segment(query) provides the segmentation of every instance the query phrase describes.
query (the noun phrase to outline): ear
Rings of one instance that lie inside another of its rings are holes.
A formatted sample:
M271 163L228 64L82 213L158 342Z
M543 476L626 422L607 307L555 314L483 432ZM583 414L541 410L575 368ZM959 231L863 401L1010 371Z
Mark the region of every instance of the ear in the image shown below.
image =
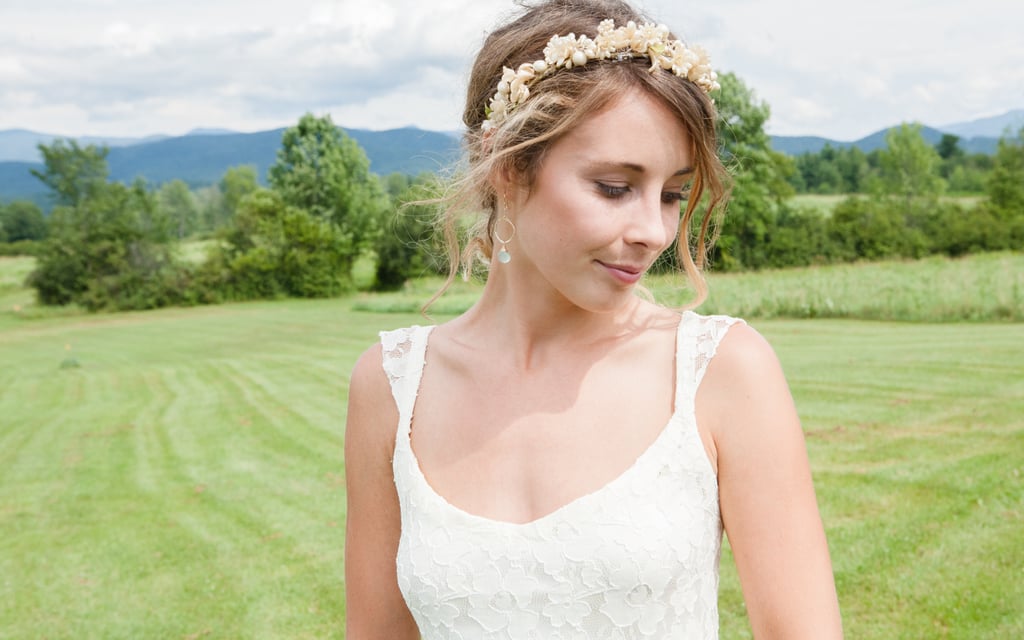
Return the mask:
M508 199L515 197L515 193L518 187L518 183L513 175L511 170L507 169L495 168L490 174L488 178L488 182L495 193L498 206L504 207Z

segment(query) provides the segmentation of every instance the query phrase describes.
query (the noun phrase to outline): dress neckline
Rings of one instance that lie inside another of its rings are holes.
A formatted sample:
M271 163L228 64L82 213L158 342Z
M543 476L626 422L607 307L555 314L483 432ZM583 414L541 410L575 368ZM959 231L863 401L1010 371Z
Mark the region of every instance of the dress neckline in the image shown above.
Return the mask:
M584 504L595 500L615 487L629 480L645 459L651 457L676 430L672 427L680 421L682 404L680 396L682 388L679 377L682 373L680 363L681 334L687 314L683 313L675 330L675 344L673 361L674 387L672 413L653 441L647 445L627 467L597 488L576 497L548 512L526 522L517 522L489 517L472 513L454 504L435 490L426 477L411 443L411 425L415 404L404 420L399 431L404 436L404 442L409 454L412 472L430 498L441 504L443 508L463 519L495 527L511 529L524 529L539 528L551 523L557 523L560 517ZM417 396L425 367L430 335L436 326L422 327L422 332L418 339L422 345L416 345L420 368L413 397Z

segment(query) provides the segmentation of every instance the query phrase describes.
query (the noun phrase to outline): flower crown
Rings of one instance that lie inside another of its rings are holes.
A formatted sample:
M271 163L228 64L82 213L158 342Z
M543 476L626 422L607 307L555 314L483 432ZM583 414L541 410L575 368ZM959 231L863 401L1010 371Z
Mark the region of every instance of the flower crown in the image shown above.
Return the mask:
M585 35L552 36L544 49L544 59L520 65L517 71L505 66L496 92L490 101L482 127L486 131L498 126L530 95L530 85L562 68L582 67L592 60L613 59L619 61L636 57L648 57L651 61L650 72L660 69L670 70L677 76L691 81L706 93L720 88L716 73L711 69L708 55L701 46L688 47L679 40L671 39L667 26L647 23L639 26L633 21L616 28L613 19L606 19L599 24L597 36L592 39Z

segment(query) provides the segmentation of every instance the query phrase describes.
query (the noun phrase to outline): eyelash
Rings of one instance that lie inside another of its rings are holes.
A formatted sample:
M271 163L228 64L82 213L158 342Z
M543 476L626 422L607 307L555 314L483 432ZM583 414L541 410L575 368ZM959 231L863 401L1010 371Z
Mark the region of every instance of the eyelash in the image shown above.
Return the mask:
M631 190L628 186L616 186L603 183L597 181L597 186L603 195L610 198L617 198L623 196ZM662 193L662 201L666 203L680 202L688 200L690 188L688 184L685 188L678 192L672 191Z
M599 190L604 195L610 198L617 198L629 192L630 188L627 186L617 186L606 184L598 181L596 184Z

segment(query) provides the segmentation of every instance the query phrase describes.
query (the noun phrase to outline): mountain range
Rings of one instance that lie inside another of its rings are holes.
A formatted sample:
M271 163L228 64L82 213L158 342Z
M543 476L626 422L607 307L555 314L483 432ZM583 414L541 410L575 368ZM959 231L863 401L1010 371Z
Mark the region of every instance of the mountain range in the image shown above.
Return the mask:
M112 137L78 137L79 144L106 144L110 149L107 158L112 179L127 182L141 176L151 184L158 185L178 178L195 187L216 183L230 166L253 165L262 179L275 160L283 132L283 128L260 132L241 133L220 129L196 129L182 136ZM384 131L345 129L346 133L362 146L371 162L371 170L380 175L396 172L415 174L447 167L459 154L459 132L435 132L409 127ZM47 194L44 185L30 173L30 169L42 169L37 144L49 144L60 136L18 129L0 131L0 201L28 199L47 206ZM922 135L929 143L936 144L945 132L961 136L961 147L971 153L994 153L1001 135L1024 127L1024 109L1018 109L999 116L935 127L922 127ZM866 152L885 147L886 128L858 140L840 141L811 136L771 136L772 148L790 155L820 151L826 144L836 147L857 147Z
M219 130L197 130L178 137L155 137L132 142L127 139L80 138L79 144L107 144L110 148L107 158L111 179L127 183L141 176L149 183L157 185L180 178L194 188L217 183L229 167L241 165L253 165L262 181L274 162L285 128L272 130L252 133L241 133ZM455 135L412 128L403 128L384 131L345 130L365 151L371 162L371 170L380 175L398 172L414 175L423 172L433 172L450 165L458 157L459 141ZM42 170L37 144L49 144L60 136L21 130L0 131L0 202L26 198L46 207L48 195L44 185L30 173L31 169Z

